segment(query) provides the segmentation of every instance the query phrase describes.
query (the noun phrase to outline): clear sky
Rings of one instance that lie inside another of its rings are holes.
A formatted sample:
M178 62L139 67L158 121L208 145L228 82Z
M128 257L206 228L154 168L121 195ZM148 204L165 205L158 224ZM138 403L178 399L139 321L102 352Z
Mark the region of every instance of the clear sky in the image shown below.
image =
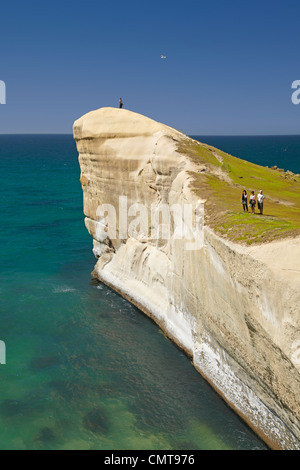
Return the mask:
M292 0L192 0L179 1L95 0L50 0L4 0L0 6L0 79L6 83L6 105L0 104L0 133L71 133L74 120L89 111L105 106L118 106L118 99L122 97L126 108L170 125L188 134L210 135L269 134L300 134L300 106L291 104L292 82L300 79L299 55L300 39L300 2ZM165 54L167 59L161 59L159 54Z

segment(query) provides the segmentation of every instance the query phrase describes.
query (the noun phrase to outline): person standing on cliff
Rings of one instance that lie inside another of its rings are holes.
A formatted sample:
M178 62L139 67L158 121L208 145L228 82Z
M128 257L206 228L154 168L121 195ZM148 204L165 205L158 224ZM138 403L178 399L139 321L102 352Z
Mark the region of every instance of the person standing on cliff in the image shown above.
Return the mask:
M258 204L258 208L260 211L261 216L263 213L263 204L265 196L263 195L263 191L261 191L263 190L259 191L259 193L257 197Z
M248 199L247 192L245 189L242 194L241 203L242 203L244 212L247 211L248 213L248 201L247 203Z
M249 201L252 213L254 214L255 212L256 199L254 191L251 191L250 199Z
M119 103L119 108L121 109L123 107L123 103L122 98L120 98Z

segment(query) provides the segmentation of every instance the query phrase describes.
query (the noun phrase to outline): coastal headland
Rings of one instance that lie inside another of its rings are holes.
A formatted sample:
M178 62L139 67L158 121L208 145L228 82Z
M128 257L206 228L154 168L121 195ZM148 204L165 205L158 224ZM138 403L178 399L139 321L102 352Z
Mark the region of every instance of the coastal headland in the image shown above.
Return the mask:
M300 293L300 177L291 172L259 166L234 157L204 143L197 142L175 129L125 109L102 108L84 115L74 123L73 131L79 155L86 227L93 239L93 251L97 259L93 275L126 298L154 320L167 335L190 356L195 367L230 405L272 449L300 449L300 320L299 315ZM242 190L263 190L266 198L264 215L243 213L240 200ZM153 210L162 215L167 207L176 207L176 218L167 216L153 231ZM196 208L193 223L189 225L184 218L186 207ZM129 212L120 211L120 197L125 199ZM122 218L126 217L128 230L119 231ZM190 244L192 238L200 234L200 243Z

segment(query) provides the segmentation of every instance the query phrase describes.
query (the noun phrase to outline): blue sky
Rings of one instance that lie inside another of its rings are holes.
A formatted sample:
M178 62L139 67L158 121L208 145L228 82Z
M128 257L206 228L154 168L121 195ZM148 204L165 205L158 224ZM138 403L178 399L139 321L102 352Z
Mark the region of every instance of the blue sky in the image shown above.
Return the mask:
M300 134L300 106L291 104L292 82L300 79L299 55L300 33L300 1L255 0L174 1L108 1L96 0L6 1L1 2L0 57L0 80L5 81L7 90L6 105L0 105L0 133L71 133L74 120L89 111L104 106L118 106L118 99L122 97L126 108L165 123L191 135ZM160 58L161 52L168 57L164 60Z

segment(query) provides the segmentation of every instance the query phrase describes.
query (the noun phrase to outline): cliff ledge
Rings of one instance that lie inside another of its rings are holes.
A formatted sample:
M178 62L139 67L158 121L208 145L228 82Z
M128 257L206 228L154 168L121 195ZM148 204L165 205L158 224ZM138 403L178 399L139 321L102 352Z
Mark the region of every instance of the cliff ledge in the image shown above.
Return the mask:
M273 449L300 449L300 405L299 401L300 369L300 330L299 307L300 294L299 175L287 175L240 160L205 144L201 144L174 129L124 109L103 108L87 114L74 122L74 136L79 154L86 226L93 239L93 250L97 260L93 273L96 278L113 288L152 318L191 357L196 368L237 412ZM240 213L241 180L246 189L265 189L266 199L271 216L255 216ZM178 231L176 223L184 218L186 207L193 208L193 229ZM280 200L273 182L280 184L282 197ZM177 221L167 211L168 207L176 210Z

